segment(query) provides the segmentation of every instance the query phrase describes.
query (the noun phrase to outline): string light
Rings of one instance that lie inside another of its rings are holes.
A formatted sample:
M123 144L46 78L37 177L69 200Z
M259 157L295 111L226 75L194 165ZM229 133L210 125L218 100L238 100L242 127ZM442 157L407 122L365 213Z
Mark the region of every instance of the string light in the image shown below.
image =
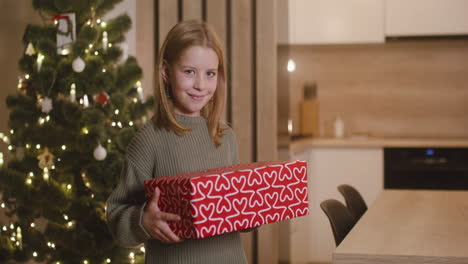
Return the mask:
M109 48L112 47L112 43L109 43L108 46Z
M101 23L101 19L97 19L97 23L100 24Z
M91 25L91 21L89 19L86 24L89 25Z
M71 102L75 102L76 100L76 84L74 83L72 83L70 87L70 100Z
M111 263L111 259L109 258L107 258L106 261L106 263Z
M90 44L88 45L90 49L93 47L93 44Z
M49 171L47 167L46 166L43 170L43 179L46 181L50 180L49 179Z
M107 142L110 143L113 141L110 139L108 139Z
M143 91L143 90L142 86L141 81L137 81L136 83L138 96L139 96L140 101L143 103L145 102Z
M108 46L108 35L106 31L103 32L103 37L102 41L103 45L103 50L106 51ZM104 21L103 23L105 24Z
M31 228L35 228L35 226L36 226L34 222L33 221L30 225Z
M10 229L14 230L12 229L14 229L14 225L12 224L10 224Z
M41 147L40 143L39 145L38 143L36 146L36 149L40 149Z
M0 152L0 167L2 167L4 163L4 159L3 154L4 153Z
M145 253L145 248L146 247L142 246L141 245L140 250L142 253Z
M70 220L69 219L69 218L65 213L63 216L66 221Z
M70 184L68 184L67 187L68 190L71 190L72 189L72 185Z
M5 226L3 226L2 230L5 231L7 231L7 227Z
M13 150L13 146L9 145L11 146L8 146L8 150L12 151Z
M18 226L16 230L16 233L17 245L21 250L22 248L22 232L20 227Z
M66 145L63 145L61 146L62 150L66 150Z
M107 26L106 22L102 21L101 23L101 27L105 28Z
M100 54L98 53L100 52L96 51L95 50L94 55L98 56Z
M27 73L25 76L26 79L29 79L30 77L29 73L28 75Z
M133 126L134 123L131 121L129 122L129 126Z
M112 125L114 128L116 126L116 122L112 122L111 126Z
M83 127L82 129L82 133L84 134L88 134L89 132L88 128L87 127Z
M25 147L27 148L25 149L30 149L31 147L31 146L28 142Z
M102 69L102 72L105 73L106 71L106 69Z
M116 124L121 128L123 127L121 122L120 121Z
M117 109L114 111L115 115L118 115L119 113L119 109Z
M45 56L43 54L39 53L38 52L37 61L36 59L37 65L37 71L39 72L41 68L43 60L44 60Z
M37 252L33 252L33 257L37 257L38 256Z
M134 252L130 252L129 256L130 262L130 263L134 264L132 263L135 263L135 253Z

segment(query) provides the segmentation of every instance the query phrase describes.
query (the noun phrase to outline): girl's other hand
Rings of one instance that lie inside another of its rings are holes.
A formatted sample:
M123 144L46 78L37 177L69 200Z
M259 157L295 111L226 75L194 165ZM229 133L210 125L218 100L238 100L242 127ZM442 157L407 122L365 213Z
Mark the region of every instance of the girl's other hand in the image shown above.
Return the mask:
M165 243L174 243L183 241L169 228L168 221L179 221L182 219L178 215L161 211L158 206L158 203L160 195L160 190L156 186L155 192L151 200L147 203L143 213L142 220L143 226L148 233L153 237Z

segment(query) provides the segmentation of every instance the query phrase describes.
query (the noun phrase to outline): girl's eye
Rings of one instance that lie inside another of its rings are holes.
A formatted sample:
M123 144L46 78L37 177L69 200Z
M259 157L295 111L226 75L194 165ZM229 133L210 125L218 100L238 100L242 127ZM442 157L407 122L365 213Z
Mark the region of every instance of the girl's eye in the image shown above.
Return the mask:
M184 73L187 74L193 74L196 73L192 70L184 70Z
M215 72L207 72L207 74L209 77L213 77L217 75L216 74Z

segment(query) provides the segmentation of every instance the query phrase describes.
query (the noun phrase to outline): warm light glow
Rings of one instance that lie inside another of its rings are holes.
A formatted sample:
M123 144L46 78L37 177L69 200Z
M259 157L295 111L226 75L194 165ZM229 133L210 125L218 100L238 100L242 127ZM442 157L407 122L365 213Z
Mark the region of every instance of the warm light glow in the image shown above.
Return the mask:
M89 264L89 261L87 260L83 260L83 264Z
M97 19L96 23L97 22L99 25L101 23L101 19Z
M99 53L100 52L96 51L95 50L94 55L98 56L96 55L99 55Z
M14 130L12 128L10 131L11 134L14 134Z
M6 208L5 203L1 203L0 207L3 208L5 208L5 206Z
M65 213L63 216L66 221L70 220L69 219L69 218Z
M104 22L101 22L101 27L105 28L107 26L106 22L102 21Z
M29 172L28 177L34 177L34 173L33 172Z
M61 146L62 150L66 150L66 145L63 145Z
M134 123L131 121L129 122L129 126L133 126Z
M92 48L93 46L93 44L89 44L89 48Z
M68 228L72 228L74 225L74 221L69 221L67 224L67 226Z
M5 226L3 226L2 230L5 231L7 231L7 227Z
M89 132L88 128L87 127L83 127L82 129L82 133L84 134L88 134Z
M120 121L116 124L121 128L122 128L122 123Z
M107 258L109 259L106 259L106 263L111 263L111 259Z
M119 113L119 109L117 109L114 111L115 115L118 115Z
M89 25L91 25L91 21L89 19L86 24Z
M33 222L30 224L31 228L35 228L35 223Z
M106 71L106 69L102 69L102 72L105 73Z
M27 185L31 185L32 183L32 179L31 178L27 178L26 183Z
M10 224L10 229L14 230L12 229L14 229L14 225L12 224Z
M111 126L112 125L114 128L116 126L116 122L112 122Z
M49 179L49 171L47 167L43 169L43 179L46 181L50 180Z
M28 144L26 144L26 148L29 149L31 148L31 146L28 142Z
M27 73L25 76L26 79L29 79L30 77L29 73L28 75Z
M64 49L62 50L61 51L61 55L66 55L70 54L70 50L68 49Z
M109 42L108 47L112 47L112 43L110 43Z
M33 257L37 257L38 256L37 252L33 252Z
M296 66L295 62L291 59L288 60L287 68L288 72L294 72L296 68Z
M39 144L37 144L36 147L36 149L40 149L41 145Z
M288 121L288 133L291 134L293 130L293 126L292 121L290 118Z
M70 184L68 184L67 187L68 190L71 190L72 189L72 185Z
M145 253L145 248L143 245L141 248L140 246L140 251L144 253Z
M11 146L8 146L8 150L11 150L9 151L13 150L13 146L9 145Z

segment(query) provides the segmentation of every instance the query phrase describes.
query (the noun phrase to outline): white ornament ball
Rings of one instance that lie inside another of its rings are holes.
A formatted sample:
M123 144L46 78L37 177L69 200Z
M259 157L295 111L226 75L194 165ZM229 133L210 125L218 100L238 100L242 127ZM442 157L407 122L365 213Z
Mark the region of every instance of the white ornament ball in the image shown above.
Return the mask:
M94 153L94 158L97 160L104 160L106 158L107 152L105 148L100 144L95 148L93 155Z
M80 57L78 57L73 61L72 66L73 70L76 72L82 72L85 68L85 64L84 60Z

